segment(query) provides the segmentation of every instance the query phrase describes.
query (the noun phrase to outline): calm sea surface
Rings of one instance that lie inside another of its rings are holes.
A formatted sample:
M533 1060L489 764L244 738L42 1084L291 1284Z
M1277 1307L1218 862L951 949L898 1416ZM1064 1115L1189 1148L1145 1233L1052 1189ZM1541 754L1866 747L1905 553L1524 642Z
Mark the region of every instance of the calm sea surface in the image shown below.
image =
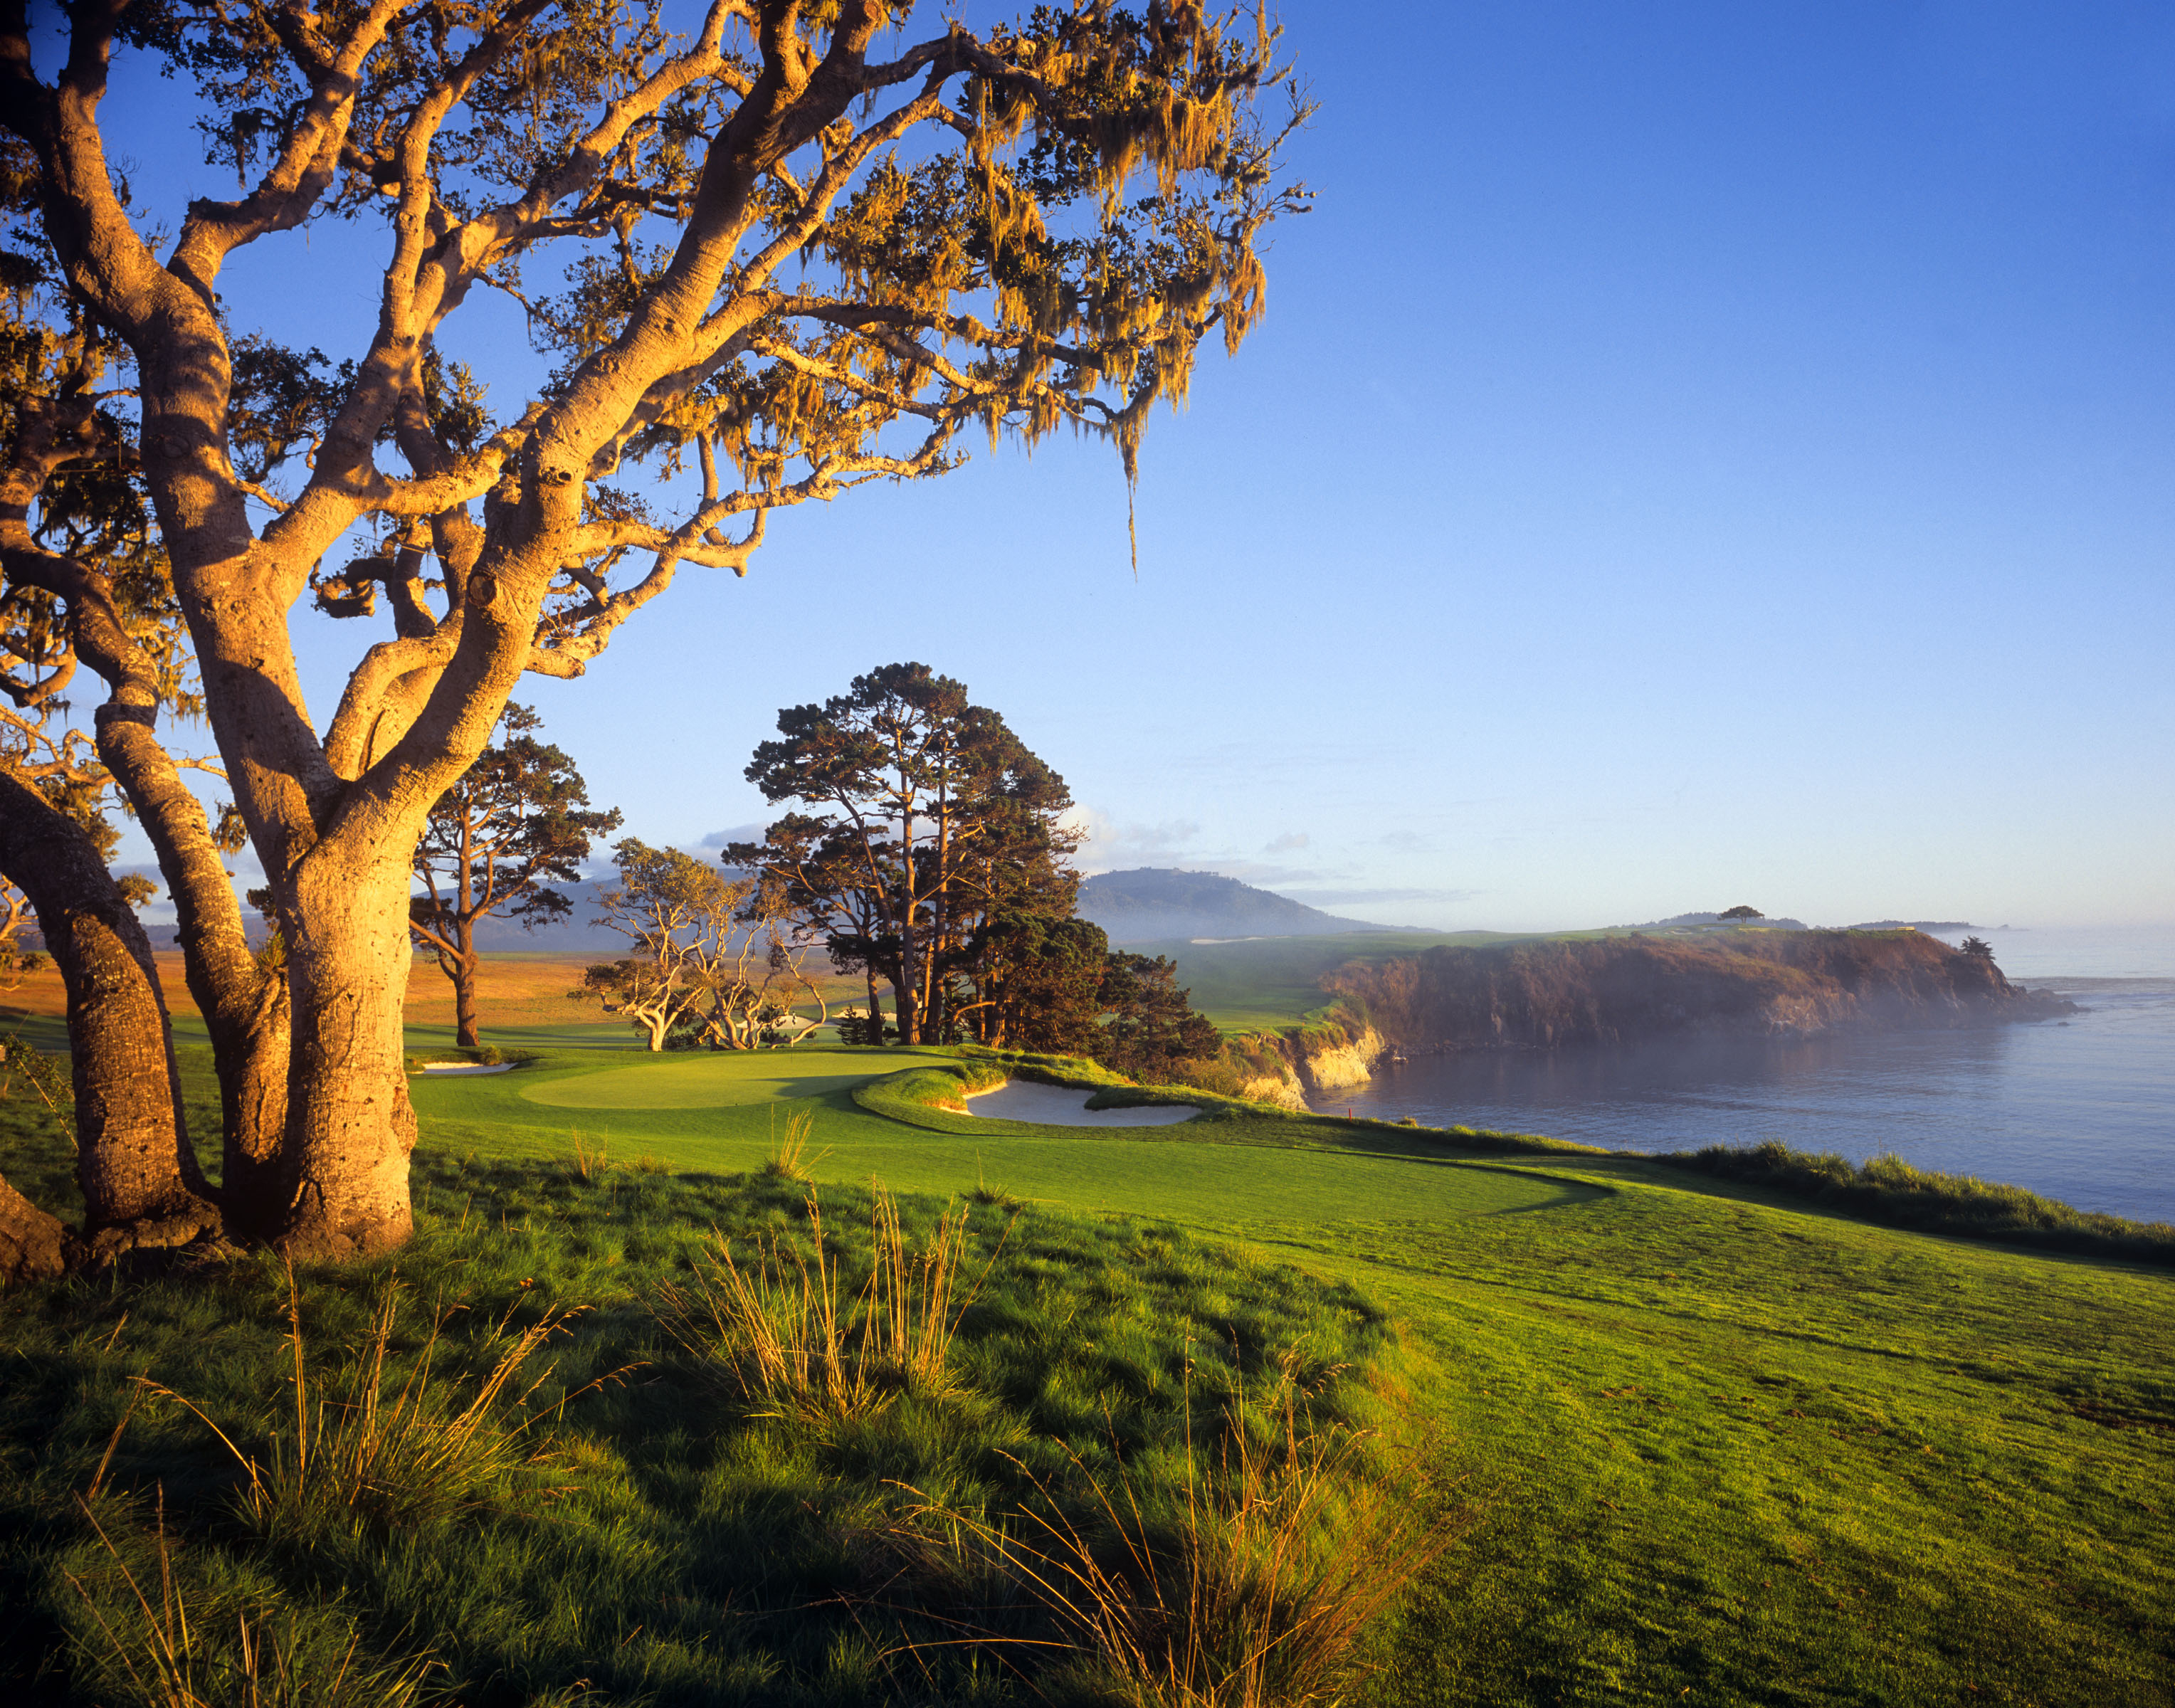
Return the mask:
M1316 1101L1320 1110L1537 1133L1616 1148L1655 1151L1777 1140L1803 1149L1837 1151L1857 1160L1890 1151L1921 1167L2015 1183L2080 1206L2147 1220L2175 1221L2175 929L1983 930L2011 981L2063 994L2089 1011L2058 1022L1790 1041L1707 1038L1623 1047L1462 1053L1385 1069L1368 1085Z

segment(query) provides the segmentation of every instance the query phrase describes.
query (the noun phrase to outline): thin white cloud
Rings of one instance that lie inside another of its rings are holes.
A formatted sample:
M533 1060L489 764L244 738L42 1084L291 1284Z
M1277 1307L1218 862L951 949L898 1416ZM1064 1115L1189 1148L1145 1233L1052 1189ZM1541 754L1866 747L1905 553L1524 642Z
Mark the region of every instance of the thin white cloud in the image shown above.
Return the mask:
M1277 838L1264 846L1263 853L1274 854L1294 852L1308 848L1310 839L1308 834L1302 832L1288 832Z
M1201 826L1190 820L1169 820L1153 824L1134 822L1120 824L1098 808L1079 806L1066 816L1066 827L1080 832L1082 838L1075 860L1081 871L1088 874L1136 867L1173 865L1185 858L1187 846L1201 835Z

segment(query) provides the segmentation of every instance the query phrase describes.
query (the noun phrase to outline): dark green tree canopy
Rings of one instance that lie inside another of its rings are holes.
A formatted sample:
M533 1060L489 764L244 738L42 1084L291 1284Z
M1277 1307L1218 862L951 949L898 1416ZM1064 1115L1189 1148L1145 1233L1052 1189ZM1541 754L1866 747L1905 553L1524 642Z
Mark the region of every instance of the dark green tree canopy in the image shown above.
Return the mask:
M1070 916L1078 881L1065 862L1075 842L1059 819L1071 803L1062 778L1023 745L996 713L971 702L965 686L915 662L884 666L855 678L843 695L780 711L778 739L760 745L746 773L771 802L796 801L804 808L772 824L763 842L731 846L725 859L753 871L807 934L822 935L836 965L882 975L896 992L900 1040L930 1041L954 1028L962 1010L987 997L963 996L954 981L972 978L985 926L1008 915Z

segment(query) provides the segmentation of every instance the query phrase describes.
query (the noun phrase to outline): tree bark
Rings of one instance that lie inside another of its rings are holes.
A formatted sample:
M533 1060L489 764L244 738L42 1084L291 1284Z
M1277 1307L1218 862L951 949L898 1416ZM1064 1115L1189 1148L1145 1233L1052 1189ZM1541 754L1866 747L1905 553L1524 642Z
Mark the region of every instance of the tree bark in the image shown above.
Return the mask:
M85 1237L94 1257L116 1257L132 1248L181 1244L221 1225L187 1139L168 1017L146 935L86 834L19 779L0 772L0 870L28 895L66 990L76 1114L79 1182L85 1201Z
M392 1249L405 1241L412 1227L407 1177L417 1128L406 1087L402 1032L409 952L408 859L382 859L359 871L345 868L323 843L299 868L280 908L293 932L287 968L293 1011L286 1139L295 1188L274 1231L277 1243L291 1255L341 1261Z
M8 1183L0 1178L0 1286L58 1277L65 1269L68 1234L63 1224L29 1201Z
M111 702L98 712L98 748L152 841L176 908L177 935L188 987L206 1022L214 1055L222 1103L222 1197L236 1231L259 1234L268 1228L292 1191L281 1168L288 1074L289 1003L284 979L261 966L248 946L239 906L201 805L153 733L150 711Z

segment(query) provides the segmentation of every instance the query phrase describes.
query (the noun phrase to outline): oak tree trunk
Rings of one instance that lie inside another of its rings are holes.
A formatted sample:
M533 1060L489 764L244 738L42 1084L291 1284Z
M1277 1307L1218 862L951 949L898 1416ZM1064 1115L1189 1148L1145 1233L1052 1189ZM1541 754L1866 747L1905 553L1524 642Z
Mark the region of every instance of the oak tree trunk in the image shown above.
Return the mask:
M220 1220L189 1145L167 1015L147 935L87 835L19 778L0 772L0 870L28 896L65 986L76 1111L79 1180L85 1206L84 1234L93 1257L117 1256L133 1248L179 1245L220 1227Z
M152 729L152 712L114 702L99 708L98 748L154 845L176 910L176 936L189 990L207 1024L220 1089L222 1112L222 1197L234 1231L263 1234L292 1193L280 1165L285 1120L289 1009L285 980L251 952L232 886L202 807Z
M295 1186L275 1231L279 1242L291 1255L342 1261L392 1249L406 1241L412 1227L407 1177L417 1128L407 1092L402 1031L409 960L409 861L381 858L363 870L348 869L323 844L301 863L279 906L289 937L288 982L293 1009L286 1137Z
M0 1178L0 1286L57 1277L66 1270L68 1231L61 1223L29 1201L8 1183Z

